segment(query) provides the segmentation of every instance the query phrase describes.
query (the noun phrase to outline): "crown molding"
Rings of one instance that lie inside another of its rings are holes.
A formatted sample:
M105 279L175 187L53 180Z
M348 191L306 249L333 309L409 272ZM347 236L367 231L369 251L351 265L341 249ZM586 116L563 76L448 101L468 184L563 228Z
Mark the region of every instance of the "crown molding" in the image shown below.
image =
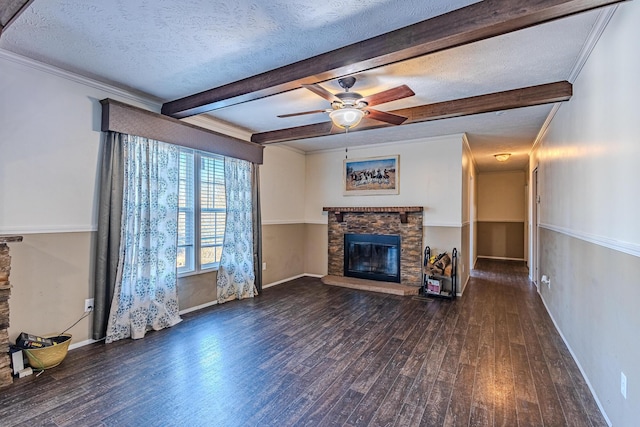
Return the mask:
M97 80L82 76L78 74L61 69L57 67L28 58L0 48L0 58L23 66L80 84L99 90L106 92L119 98L142 104L150 108L155 112L159 112L161 108L162 102L159 98L137 94Z
M569 75L568 80L572 85L575 82L608 24L619 5L613 5L600 10L598 16L590 33L582 48L580 53ZM538 133L528 154L531 155L547 133L549 127L553 119L559 110L561 103L555 103Z
M573 84L577 78L607 26L613 15L619 6L617 4L612 6L606 7L600 10L598 16L590 33L586 40L576 61L569 75L568 81Z
M454 134L417 138L406 140L401 140L393 142L379 143L372 145L368 145L364 143L361 145L338 148L315 150L307 151L306 155L312 155L336 152L340 152L344 153L346 149L356 151L360 150L364 151L373 148L392 147L396 147L399 145L408 145L437 140L453 140L462 139L465 134L463 133L456 133ZM280 146L284 146L277 143Z

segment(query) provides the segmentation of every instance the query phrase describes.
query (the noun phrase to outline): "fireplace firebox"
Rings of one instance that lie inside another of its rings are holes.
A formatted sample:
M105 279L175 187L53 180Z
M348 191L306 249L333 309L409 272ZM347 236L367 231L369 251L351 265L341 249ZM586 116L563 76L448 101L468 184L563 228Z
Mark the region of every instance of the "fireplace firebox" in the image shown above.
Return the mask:
M344 276L383 281L401 283L400 266L400 256L401 240L399 235L353 234L344 234Z

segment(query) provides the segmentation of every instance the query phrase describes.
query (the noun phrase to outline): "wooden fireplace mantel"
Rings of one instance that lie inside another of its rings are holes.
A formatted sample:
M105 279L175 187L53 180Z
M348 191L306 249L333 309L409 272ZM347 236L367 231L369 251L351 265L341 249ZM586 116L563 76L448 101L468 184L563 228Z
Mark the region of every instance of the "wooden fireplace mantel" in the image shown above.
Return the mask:
M15 235L0 235L0 244L10 243L15 242L22 242L23 238L23 236Z
M346 213L398 213L400 217L401 223L407 223L407 214L413 212L423 212L423 206L412 206L410 207L323 207L323 211L330 212L334 214L338 222L343 222L343 215Z

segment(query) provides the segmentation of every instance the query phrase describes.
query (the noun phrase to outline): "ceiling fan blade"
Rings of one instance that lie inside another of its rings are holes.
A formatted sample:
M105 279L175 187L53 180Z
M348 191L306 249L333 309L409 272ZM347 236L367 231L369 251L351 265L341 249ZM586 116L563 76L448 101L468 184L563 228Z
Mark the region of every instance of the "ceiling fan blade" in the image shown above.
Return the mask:
M310 114L323 113L327 111L325 110L313 110L311 111L301 112L297 113L293 113L281 115L276 116L280 118L285 118L297 116L306 115Z
M399 125L406 121L407 117L402 116L381 111L373 109L366 109L370 113L365 117L372 119L395 125Z
M368 105L371 106L377 105L416 95L407 85L402 85L395 88L389 89L363 98L363 101L367 102Z
M325 99L331 102L341 102L341 100L332 93L320 86L316 84L302 84L301 86L307 89Z

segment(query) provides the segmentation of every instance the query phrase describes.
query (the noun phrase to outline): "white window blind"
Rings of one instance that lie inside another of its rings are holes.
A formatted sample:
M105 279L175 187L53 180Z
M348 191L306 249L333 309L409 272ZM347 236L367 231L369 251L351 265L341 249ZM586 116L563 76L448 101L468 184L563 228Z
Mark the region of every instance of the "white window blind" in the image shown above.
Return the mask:
M200 182L200 246L201 250L200 265L202 269L214 267L220 261L224 236L226 213L226 208L224 170L224 158L205 156L201 155Z
M177 264L179 274L186 274L209 270L217 267L221 258L226 216L226 208L224 170L224 157L187 149L180 149L179 191L178 245Z

